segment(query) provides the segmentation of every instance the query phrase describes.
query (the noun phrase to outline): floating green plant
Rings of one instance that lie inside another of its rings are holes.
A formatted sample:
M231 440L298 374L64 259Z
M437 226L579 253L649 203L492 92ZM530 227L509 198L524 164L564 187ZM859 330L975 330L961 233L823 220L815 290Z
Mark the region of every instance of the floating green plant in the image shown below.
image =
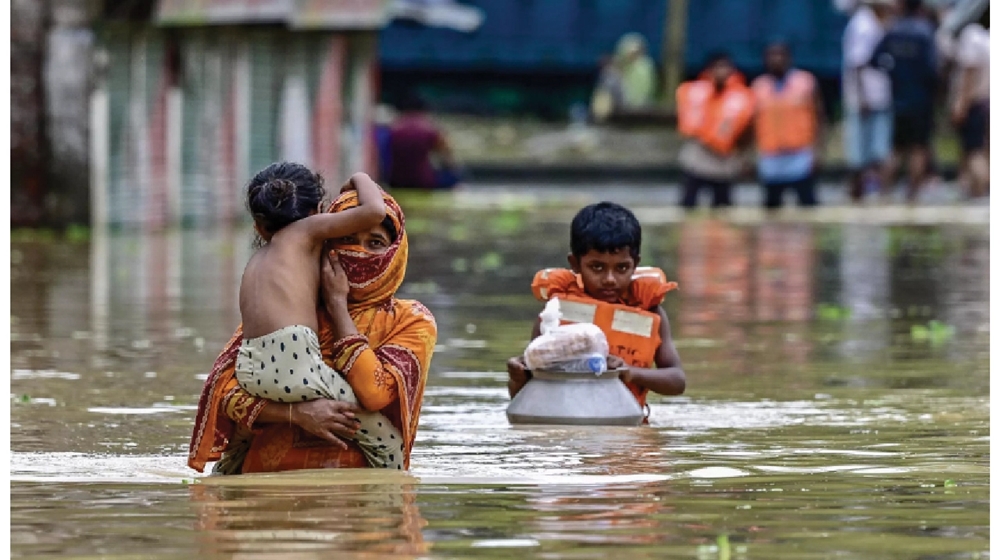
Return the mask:
M457 257L452 260L451 265L452 271L456 273L463 273L467 272L469 267L467 259L463 257Z
M524 226L524 220L521 213L512 211L503 211L490 221L490 226L493 233L497 235L513 235L520 232Z
M922 324L916 324L911 326L911 339L918 342L928 342L933 346L941 345L949 341L954 337L955 331L954 327L935 320L931 320L926 325Z
M84 243L89 241L90 237L90 230L87 226L72 224L66 228L64 235L66 240L71 243Z
M46 228L20 228L11 230L11 242L50 242L56 240L56 234L54 230Z
M850 310L844 307L833 304L821 303L817 305L816 315L819 319L827 321L838 321L846 319L850 316Z
M431 230L431 224L430 220L420 217L409 218L409 216L406 221L406 228L409 234L424 234Z
M468 240L469 236L469 229L463 224L455 224L448 229L448 236L449 240L459 242Z
M502 256L497 252L492 251L486 253L477 261L476 266L477 271L483 272L484 271L494 271L499 269L503 263Z
M727 534L722 534L717 537L718 552L719 556L719 560L729 560L731 555L731 549L729 540Z

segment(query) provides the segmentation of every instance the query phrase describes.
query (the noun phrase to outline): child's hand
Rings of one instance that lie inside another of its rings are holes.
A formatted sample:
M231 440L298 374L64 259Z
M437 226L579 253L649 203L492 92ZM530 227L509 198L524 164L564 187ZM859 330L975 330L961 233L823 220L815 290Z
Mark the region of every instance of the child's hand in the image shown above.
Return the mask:
M523 357L519 356L508 359L507 367L509 376L508 387L509 394L512 398L526 385L530 378L530 372L524 362Z
M359 172L352 175L345 184L341 187L340 191L341 193L346 192L352 190L357 190L357 186L358 182L363 181L374 182L368 174L361 172Z
M607 359L608 371L621 370L618 376L620 380L626 383L630 382L632 379L632 372L623 359L618 356L613 355L609 355Z
M529 371L522 357L518 356L509 359L507 363L507 367L510 379L520 384L526 383L529 379Z
M607 366L609 370L613 370L627 367L623 359L618 356L612 355L607 356Z

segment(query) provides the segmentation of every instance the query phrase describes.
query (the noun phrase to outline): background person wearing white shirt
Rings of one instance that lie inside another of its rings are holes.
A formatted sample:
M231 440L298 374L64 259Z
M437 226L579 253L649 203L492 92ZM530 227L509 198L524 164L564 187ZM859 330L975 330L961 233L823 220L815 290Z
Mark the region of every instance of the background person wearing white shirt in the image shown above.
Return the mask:
M989 182L989 59L989 11L987 6L979 21L962 26L958 32L952 51L954 61L950 90L950 108L951 120L958 133L962 148L962 170L968 179L970 199L988 196Z
M854 7L854 12L844 32L843 39L843 64L842 93L844 108L844 139L845 157L851 170L850 183L850 193L853 200L858 201L864 197L866 182L877 182L884 163L890 155L893 123L891 87L890 79L884 71L868 65L874 50L884 36L886 25L894 12L895 4L892 0L861 0ZM838 7L850 9L850 3L846 4L841 0Z

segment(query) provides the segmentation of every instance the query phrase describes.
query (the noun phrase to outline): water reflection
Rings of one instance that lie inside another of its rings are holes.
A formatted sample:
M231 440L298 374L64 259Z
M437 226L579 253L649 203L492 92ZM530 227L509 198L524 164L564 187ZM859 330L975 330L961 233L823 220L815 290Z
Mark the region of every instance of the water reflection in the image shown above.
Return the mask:
M890 311L891 307L890 291L891 273L888 252L890 244L889 231L885 228L859 223L856 227L846 228L841 232L841 265L840 270L841 302L849 314L843 326L843 338L839 346L840 358L853 362L862 362L877 359L890 343L891 331Z
M191 498L197 520L194 528L200 536L199 557L217 557L224 554L238 558L248 556L271 557L278 553L283 558L327 558L331 553L348 554L363 552L367 555L415 558L424 555L429 549L421 530L428 524L419 512L413 481L409 484L345 484L334 486L325 485L318 478L319 485L296 486L286 480L274 487L213 485L211 480L191 487ZM299 484L308 484L308 475L298 474Z
M765 223L758 227L756 233L755 261L753 265L756 308L754 318L759 321L804 322L813 316L813 261L814 243L812 226L804 224L781 224Z
M946 323L955 327L957 338L988 339L989 325L989 307L982 303L990 300L989 271L989 231L965 229L963 230L950 230L942 232L947 250L941 269L941 317ZM949 350L954 354L958 349L953 347Z

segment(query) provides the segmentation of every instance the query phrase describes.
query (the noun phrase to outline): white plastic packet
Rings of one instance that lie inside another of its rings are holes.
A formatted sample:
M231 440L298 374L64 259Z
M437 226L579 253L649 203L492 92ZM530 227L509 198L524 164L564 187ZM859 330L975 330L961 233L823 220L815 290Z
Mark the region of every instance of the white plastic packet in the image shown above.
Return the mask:
M561 316L558 298L549 300L540 315L541 320L540 329L541 335L529 343L524 355L525 363L530 370L603 373L607 368L607 359L609 348L606 337L601 329L592 323L559 324Z

